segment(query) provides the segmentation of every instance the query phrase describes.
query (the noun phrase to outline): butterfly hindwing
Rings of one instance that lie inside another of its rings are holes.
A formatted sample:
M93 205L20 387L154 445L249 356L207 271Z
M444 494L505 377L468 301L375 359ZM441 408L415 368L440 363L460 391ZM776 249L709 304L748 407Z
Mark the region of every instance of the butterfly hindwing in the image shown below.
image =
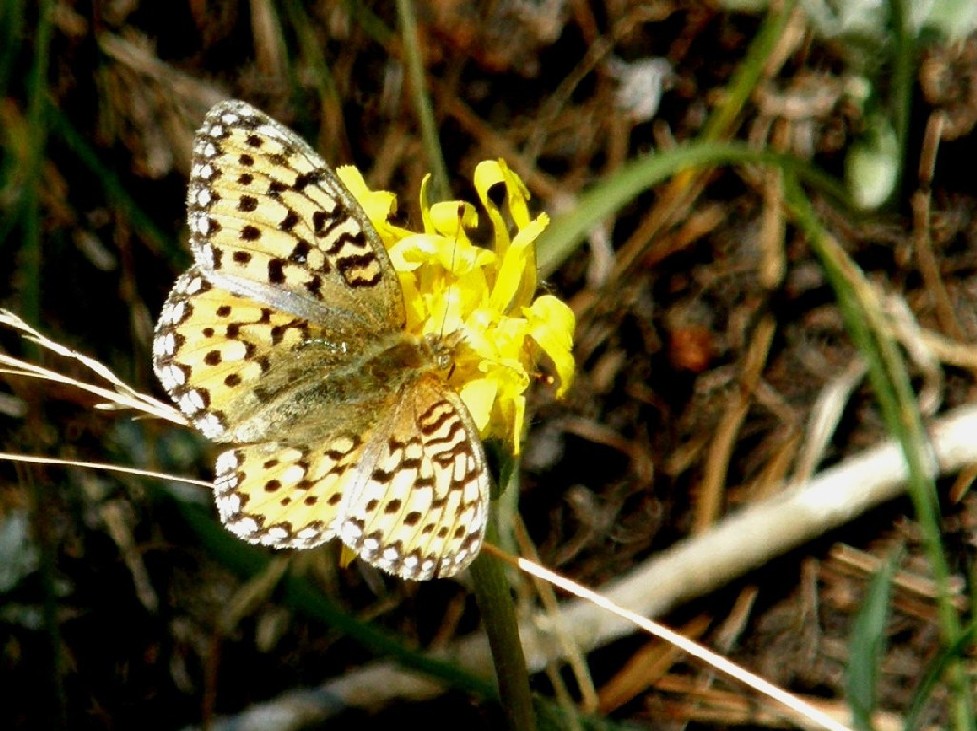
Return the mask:
M315 448L278 442L242 445L224 452L217 459L214 487L218 511L225 526L236 535L247 541L282 548L310 548L336 537L342 496L355 471L364 445L359 436L350 433L335 435Z
M459 397L434 376L426 376L409 385L389 419L380 423L363 453L361 471L354 485L349 485L342 509L340 535L343 541L367 560L404 578L423 579L453 574L467 566L479 551L484 535L490 490L485 456L476 429Z

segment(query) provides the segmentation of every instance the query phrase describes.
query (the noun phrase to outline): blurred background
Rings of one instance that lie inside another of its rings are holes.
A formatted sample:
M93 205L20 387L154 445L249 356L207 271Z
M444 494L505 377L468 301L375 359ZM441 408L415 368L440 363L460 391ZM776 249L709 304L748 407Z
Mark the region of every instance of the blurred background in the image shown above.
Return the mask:
M533 545L542 564L597 589L681 540L893 434L879 396L871 349L852 336L844 297L811 233L819 230L901 316L885 321L913 399L897 401L918 422L973 401L977 331L977 137L977 11L971 2L735 2L530 0L377 2L233 0L2 0L0 15L0 304L52 339L95 359L142 392L166 398L151 372L151 329L171 285L190 262L184 204L192 137L209 106L229 95L249 101L295 130L334 165L355 163L372 187L398 193L400 223L418 226L420 180L442 160L451 196L475 201L471 173L479 160L501 158L526 181L533 212L547 211L555 222L539 253L546 291L563 297L577 313L577 381L563 402L543 382L531 394L532 416L517 490L499 510L505 547L527 553ZM208 489L175 478L211 479L215 448L191 430L124 410L98 410L100 399L75 387L8 372L0 375L0 448L3 452L141 468L174 475L169 480L82 467L0 461L0 727L14 729L214 728L265 701L290 713L248 728L500 727L504 720L489 691L464 671L426 669L445 689L398 700L329 696L330 685L392 657L416 672L426 650L446 650L479 628L479 612L464 580L405 584L358 562L340 569L337 545L290 555L248 547L221 529ZM907 718L946 728L962 702L948 681L918 690L951 625L970 623L976 508L967 473L937 481L938 511L923 525L910 497L886 502L702 596L682 598L664 620L792 691L842 713L859 687L878 725ZM632 635L598 648L583 647L575 671L558 662L532 678L540 702L570 715L541 716L540 727L737 728L791 727L772 707L644 636ZM56 357L6 327L0 330L0 352L85 380L96 380L77 360ZM520 617L540 606L535 585L510 574ZM881 621L860 630L860 608L880 595ZM871 577L893 554L892 583L875 596ZM851 684L852 655L867 659L871 678ZM434 112L427 145L422 134L422 105ZM411 53L421 58L422 86L409 73ZM658 174L647 165L663 154L673 167ZM789 193L796 174L805 182L802 202ZM929 549L942 540L941 569ZM967 658L972 631L956 649ZM763 545L763 532L742 539Z

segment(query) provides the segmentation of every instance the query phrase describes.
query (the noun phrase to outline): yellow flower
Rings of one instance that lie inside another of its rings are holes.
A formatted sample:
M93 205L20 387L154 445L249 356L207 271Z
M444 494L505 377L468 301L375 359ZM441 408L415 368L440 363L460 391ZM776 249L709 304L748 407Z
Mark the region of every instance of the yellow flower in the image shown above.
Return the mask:
M397 207L394 194L369 190L358 170L350 167L339 168L338 175L364 208L387 248L404 290L408 331L419 336L430 335L458 338L449 382L459 393L484 438L498 438L508 443L513 454L518 454L525 426L526 391L543 356L549 359L555 374L557 397L564 395L574 375L572 341L575 322L572 310L555 296L534 297L537 287L535 243L549 221L545 213L532 218L528 206L529 193L522 181L502 160L481 162L476 168L473 182L492 229L492 249L475 246L466 233L478 225L478 210L468 202L456 201L428 204L428 178L423 181L420 193L423 231L414 232L392 225L388 219Z

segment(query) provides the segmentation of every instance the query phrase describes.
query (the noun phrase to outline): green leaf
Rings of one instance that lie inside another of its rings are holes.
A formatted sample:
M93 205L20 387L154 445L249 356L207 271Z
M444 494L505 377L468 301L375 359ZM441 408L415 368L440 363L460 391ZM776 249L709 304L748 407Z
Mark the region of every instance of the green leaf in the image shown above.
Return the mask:
M877 687L880 668L886 646L886 627L889 616L892 578L898 562L898 554L889 559L871 581L865 598L856 618L849 647L849 661L845 677L846 692L853 716L853 721L857 729L868 731L872 729L871 717L877 703Z

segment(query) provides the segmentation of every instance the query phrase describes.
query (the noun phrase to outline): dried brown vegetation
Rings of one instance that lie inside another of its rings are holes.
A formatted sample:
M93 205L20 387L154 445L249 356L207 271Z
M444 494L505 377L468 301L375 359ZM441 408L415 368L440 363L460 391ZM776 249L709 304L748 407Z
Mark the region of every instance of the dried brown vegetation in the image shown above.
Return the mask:
M782 168L739 164L689 169L638 195L596 226L547 276L550 290L568 299L577 314L577 383L564 403L538 390L522 470L519 514L541 563L596 589L681 540L887 438L886 427L822 263L786 202ZM50 336L104 362L142 391L161 393L149 370L152 325L167 291L187 262L183 203L192 134L210 105L229 95L246 99L296 129L332 163L357 163L373 187L398 191L403 220L417 219L416 192L429 169L392 3L73 2L7 3L10 27L0 52L3 270L0 301ZM10 570L0 589L0 724L7 728L177 728L240 712L266 700L300 706L288 692L359 672L374 656L342 622L370 622L411 648L442 649L478 627L478 612L465 585L453 582L407 585L360 566L338 568L336 546L296 555L258 553L220 532L206 490L80 469L4 463L0 485L0 559ZM526 181L538 211L572 212L580 195L644 155L705 139L789 154L840 180L847 156L872 126L857 85L875 82L873 103L885 106L889 66L874 77L853 71L843 43L819 37L801 11L791 12L760 60L744 99L732 95L770 17L733 13L700 2L416 2L428 93L454 194L472 199L467 181L477 160L501 157ZM925 419L973 402L977 362L977 188L973 181L977 109L977 37L918 49L905 116L902 180L881 212L859 214L815 185L811 193L820 222L885 299ZM840 709L854 623L871 576L895 550L901 551L880 673L878 729L905 713L921 673L941 647L931 563L909 498L888 501L703 596L685 600L663 619L789 690ZM594 688L580 687L558 669L533 677L542 697L569 695L605 718L666 729L785 726L772 707L636 634L586 655ZM186 429L94 408L98 400L73 388L10 376L0 388L3 451L131 465L209 480L213 449ZM494 705L455 690L434 700L344 710L329 728L403 725L496 727L502 719ZM967 471L937 481L953 607L968 617L977 507ZM922 719L948 725L947 684L939 684ZM516 599L527 610L539 603L531 584L514 576ZM0 349L37 358L24 342L4 330ZM312 723L324 723L323 698L309 698ZM346 618L324 620L323 596Z

